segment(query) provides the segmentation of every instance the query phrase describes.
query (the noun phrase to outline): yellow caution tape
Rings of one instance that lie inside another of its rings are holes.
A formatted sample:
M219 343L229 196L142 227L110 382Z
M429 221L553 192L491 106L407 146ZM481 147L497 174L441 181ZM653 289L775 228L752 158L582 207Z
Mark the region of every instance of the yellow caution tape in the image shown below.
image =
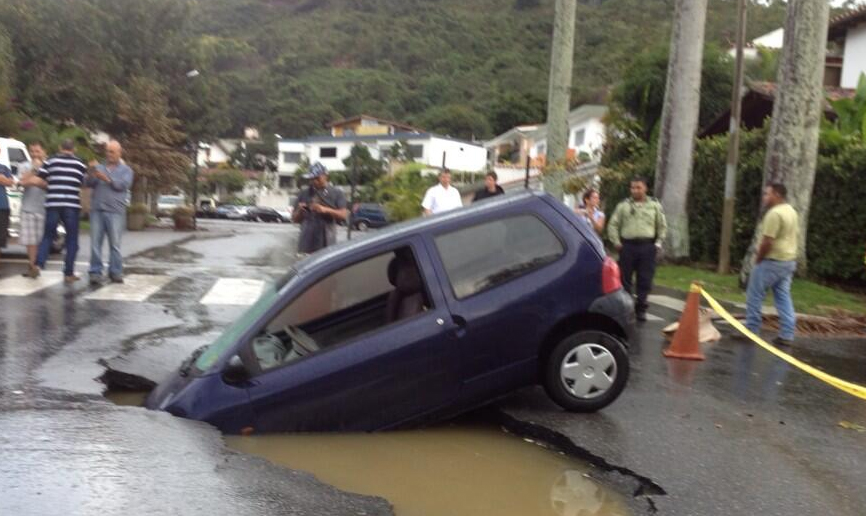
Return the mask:
M832 386L844 391L859 398L866 400L866 387L862 386L837 378L803 362L769 344L753 333L727 311L707 292L701 288L701 293L713 309L736 329L769 352L790 364L802 370Z

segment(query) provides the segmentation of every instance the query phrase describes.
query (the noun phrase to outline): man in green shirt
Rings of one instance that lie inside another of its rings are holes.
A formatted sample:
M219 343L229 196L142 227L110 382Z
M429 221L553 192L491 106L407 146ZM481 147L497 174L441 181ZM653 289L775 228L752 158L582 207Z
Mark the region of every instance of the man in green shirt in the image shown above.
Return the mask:
M757 335L760 331L762 320L762 304L768 290L772 288L780 325L779 335L772 341L778 345L790 345L793 341L796 323L796 318L790 291L794 273L797 267L797 258L799 231L798 214L786 200L787 190L783 184L774 183L766 186L762 201L767 210L762 220L760 229L761 239L747 288L747 312L746 325L748 329Z
M667 225L661 204L656 200L647 196L647 181L643 178L633 178L630 184L631 198L620 202L617 206L608 224L608 238L619 253L619 265L624 288L630 293L632 292L632 275L637 272L637 302L635 306L637 320L646 321L647 298L652 286L656 265L657 254L666 236Z

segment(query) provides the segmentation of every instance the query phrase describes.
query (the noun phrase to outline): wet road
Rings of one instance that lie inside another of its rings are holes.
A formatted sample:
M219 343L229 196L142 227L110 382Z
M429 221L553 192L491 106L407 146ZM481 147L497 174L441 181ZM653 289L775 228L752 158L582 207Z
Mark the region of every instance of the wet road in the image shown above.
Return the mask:
M58 280L59 262L50 263L37 291L30 280L16 278L24 270L23 255L15 256L15 248L7 249L0 264L0 491L0 514L42 515L69 514L352 514L365 515L392 514L389 502L378 498L345 493L315 480L311 475L274 466L264 460L226 450L221 435L209 426L142 409L115 406L100 395L106 387L100 380L109 364L135 362L160 379L194 348L206 343L245 308L246 299L238 299L237 284L253 291L282 273L292 260L297 231L296 226L219 222L204 222L206 230L195 235L161 231L125 235L126 285L121 288L107 286L94 289L84 281L68 287ZM77 272L85 277L89 243L82 237ZM235 289L220 288L227 283Z
M163 231L126 235L127 278L137 281L133 292L90 287L84 282L68 287L48 277L44 288L30 292L14 279L24 268L21 258L4 253L0 266L0 458L0 514L391 514L390 503L380 498L351 495L322 484L306 474L285 470L255 458L226 450L218 433L207 426L140 409L114 406L102 397L106 370L115 384L138 389L159 380L194 349L209 341L244 309L250 292L281 274L292 261L297 228L290 226L205 221L205 230L195 235ZM661 357L663 320L646 323L631 351L633 362L631 382L618 402L597 415L564 414L538 389L527 389L501 404L502 422L516 433L537 437L596 465L591 475L636 496L633 506L639 514L815 514L862 515L866 497L860 486L866 467L866 434L838 426L842 420L866 427L866 403L826 386L781 363L751 345L729 340L708 347L705 363L668 361ZM866 384L866 341L798 341L793 354L845 379ZM655 305L650 312L670 322L679 316L673 310ZM78 262L87 261L87 241L83 239Z
M527 389L501 405L508 428L556 443L578 456L583 456L609 472L607 476L639 493L647 511L667 515L703 515L758 514L768 515L823 514L861 516L866 513L866 491L861 487L866 473L866 432L840 427L840 421L866 427L866 402L833 388L784 363L754 345L731 339L732 328L719 325L724 337L721 342L703 347L708 359L703 362L667 360L660 353L665 345L660 330L667 322L646 322L631 350L632 372L629 385L618 401L601 413L577 417L562 412L537 389ZM794 356L845 379L866 386L866 339L852 340L800 339L790 351ZM679 315L669 309L654 305L650 312L672 321Z

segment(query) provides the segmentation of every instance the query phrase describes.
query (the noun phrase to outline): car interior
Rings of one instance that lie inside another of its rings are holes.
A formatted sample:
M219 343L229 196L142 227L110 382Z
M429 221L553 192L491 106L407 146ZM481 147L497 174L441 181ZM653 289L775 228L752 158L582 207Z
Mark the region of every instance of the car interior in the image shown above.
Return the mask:
M252 349L262 371L266 371L329 347L340 344L367 333L415 316L431 308L429 296L413 253L409 247L402 248L353 264L322 279L296 298L271 321L260 335L253 340Z

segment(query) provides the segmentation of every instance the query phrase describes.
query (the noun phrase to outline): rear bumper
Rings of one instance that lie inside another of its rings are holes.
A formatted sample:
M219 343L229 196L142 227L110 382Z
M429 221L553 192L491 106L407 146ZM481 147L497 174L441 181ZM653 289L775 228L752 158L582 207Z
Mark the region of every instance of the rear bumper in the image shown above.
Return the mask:
M589 308L589 312L603 315L613 320L621 327L628 341L632 341L636 333L636 319L633 298L623 288L596 299Z

